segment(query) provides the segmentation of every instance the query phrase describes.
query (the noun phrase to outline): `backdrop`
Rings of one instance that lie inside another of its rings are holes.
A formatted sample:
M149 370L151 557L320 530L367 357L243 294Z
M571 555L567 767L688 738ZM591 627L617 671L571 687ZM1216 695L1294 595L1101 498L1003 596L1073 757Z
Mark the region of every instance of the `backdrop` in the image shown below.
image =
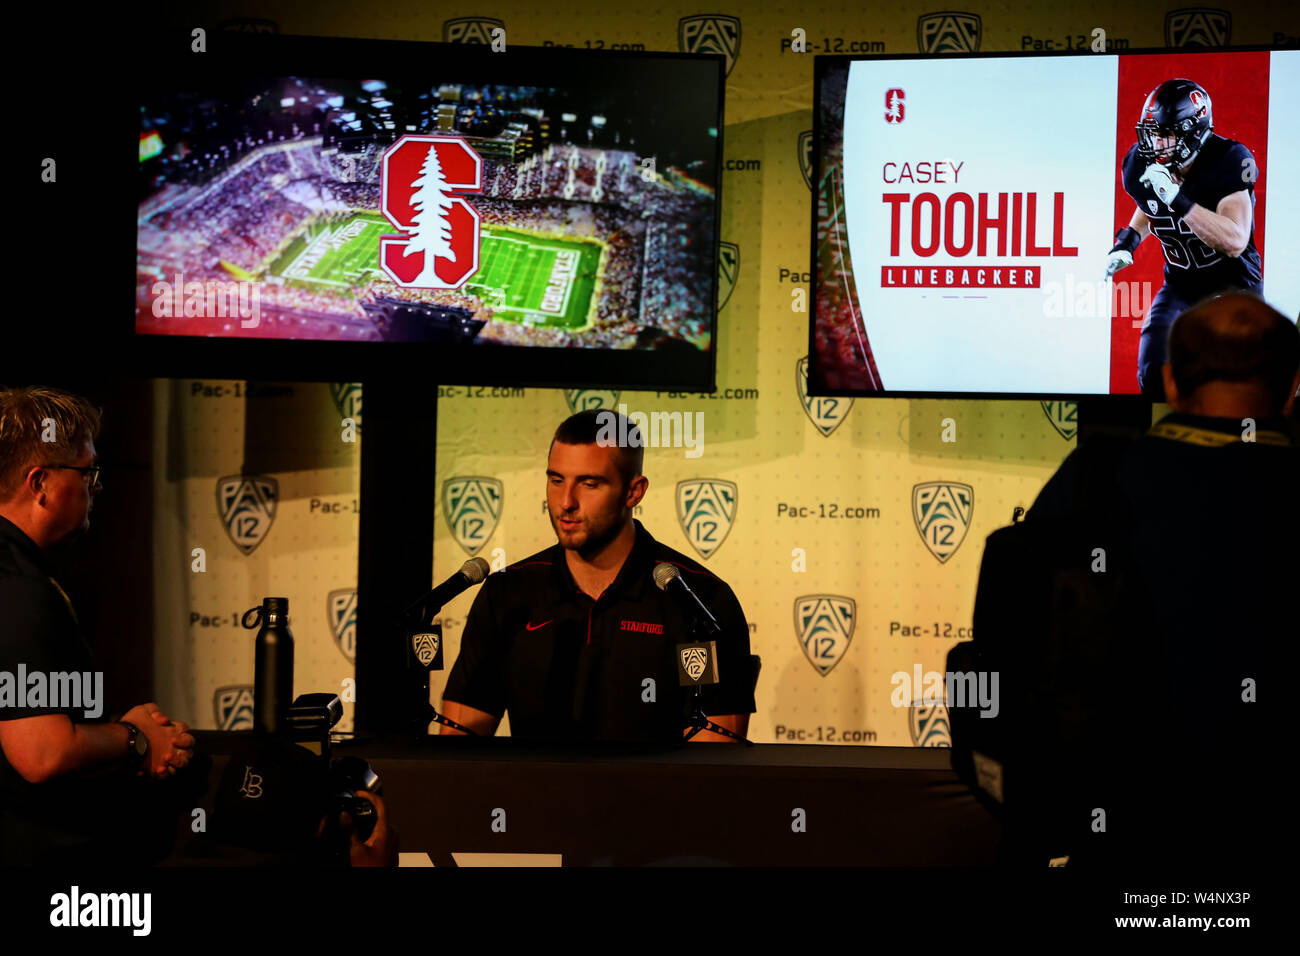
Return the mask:
M812 126L812 52L906 53L1066 49L1091 42L1091 30L1104 27L1112 47L1297 43L1300 19L1288 3L1196 8L1101 2L1082 8L1026 3L897 4L884 11L853 4L612 7L600 2L348 5L269 0L256 4L191 4L186 23L288 33L483 43L499 25L510 44L722 52L727 58L717 393L705 394L457 387L440 388L434 568L439 581L474 554L499 569L555 542L545 511L544 465L550 434L575 409L625 406L628 412L681 414L700 426L697 446L648 448L645 469L651 487L637 515L658 539L698 559L733 587L750 622L752 649L764 659L750 735L755 741L947 746L950 736L944 707L896 706L893 674L942 671L948 649L969 634L983 539L1032 499L1075 442L1075 406L1065 403L808 398L804 389L811 202L808 139ZM237 627L238 616L269 594L288 596L297 648L296 693L337 689L348 701L342 729L351 727L362 395L357 383L267 385L189 380L154 383L155 482L156 670L159 701L207 728L251 727L253 633ZM473 590L447 606L442 616L449 667L457 652ZM1069 117L1044 118L1044 137L1067 137ZM796 27L805 31L810 54L792 54L787 43ZM440 699L445 671L431 689Z

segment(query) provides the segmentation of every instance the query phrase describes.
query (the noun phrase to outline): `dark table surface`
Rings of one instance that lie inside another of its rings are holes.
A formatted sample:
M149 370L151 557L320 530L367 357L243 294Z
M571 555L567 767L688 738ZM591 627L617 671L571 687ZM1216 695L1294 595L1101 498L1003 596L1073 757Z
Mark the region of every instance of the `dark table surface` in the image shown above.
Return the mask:
M691 743L685 746L569 744L433 736L414 739L341 739L334 744L333 756L364 756L382 780L384 800L404 852L427 852L435 865L453 865L453 853L559 854L564 865L732 864L737 865L979 865L992 863L1001 827L952 772L946 749L816 745ZM198 732L198 772L207 778L201 805L211 814L217 785L231 753L250 740L247 733Z

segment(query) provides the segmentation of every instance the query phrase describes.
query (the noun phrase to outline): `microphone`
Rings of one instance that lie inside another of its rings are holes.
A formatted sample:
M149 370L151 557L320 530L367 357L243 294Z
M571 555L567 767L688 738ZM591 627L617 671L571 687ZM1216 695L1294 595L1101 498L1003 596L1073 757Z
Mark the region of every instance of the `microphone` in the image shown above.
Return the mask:
M468 588L483 581L491 571L487 561L480 557L474 557L464 563L460 569L441 584L434 588L419 603L425 612L424 616L430 616Z
M706 633L721 634L722 629L708 608L683 579L678 568L670 563L659 563L654 568L652 574L656 586L666 593L674 595L680 603L697 622Z

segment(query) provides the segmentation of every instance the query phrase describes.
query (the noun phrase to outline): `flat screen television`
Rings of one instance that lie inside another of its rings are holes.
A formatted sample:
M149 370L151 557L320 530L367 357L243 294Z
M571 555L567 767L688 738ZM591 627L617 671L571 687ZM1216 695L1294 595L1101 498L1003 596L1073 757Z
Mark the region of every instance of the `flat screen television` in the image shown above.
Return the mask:
M220 33L207 37L207 52L141 59L134 95L138 111L136 278L131 335L150 374L357 380L376 375L417 375L431 382L710 390L714 387L723 63L722 56L460 45Z
M1293 105L1300 101L1300 51L1251 50L1094 52L1035 55L818 57L815 64L814 201L809 390L814 395L1071 399L1094 396L1152 394L1139 384L1139 368L1159 374L1160 333L1179 312L1202 298L1236 287L1254 291L1290 317L1300 313L1300 189L1300 132ZM1112 273L1112 248L1128 226L1142 237L1126 263Z

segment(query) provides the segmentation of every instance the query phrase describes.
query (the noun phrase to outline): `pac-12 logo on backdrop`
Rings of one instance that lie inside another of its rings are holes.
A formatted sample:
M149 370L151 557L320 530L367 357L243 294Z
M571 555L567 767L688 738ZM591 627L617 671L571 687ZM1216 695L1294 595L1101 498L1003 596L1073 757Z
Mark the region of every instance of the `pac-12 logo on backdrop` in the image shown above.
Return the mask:
M588 410L616 409L620 392L616 390L586 389L569 389L564 392L566 401L572 413L577 413Z
M737 504L737 484L727 480L702 478L680 481L676 487L676 509L679 523L688 541L703 558L708 559L722 545L734 522Z
M974 52L979 51L982 29L981 16L966 12L945 11L921 15L917 21L918 48L921 53Z
M719 279L717 308L719 312L725 307L734 289L738 275L740 255L739 245L725 241L720 241L719 246L718 275Z
M350 382L348 383L333 383L329 385L330 393L336 408L341 418L352 418L358 430L361 426L362 398L362 383Z
M331 633L337 646L350 663L355 663L357 593L355 589L341 589L329 592L327 596L327 619Z
M214 695L214 712L217 728L223 731L252 730L254 724L254 694L252 685L230 685L217 688Z
M263 476L226 476L218 480L216 489L219 514L231 540L245 555L250 554L265 538L274 520L278 498L278 483L276 479Z
M1231 15L1228 11L1209 8L1186 8L1167 12L1165 20L1165 45L1172 47L1216 47L1225 46L1229 43L1231 31Z
M973 509L973 488L969 485L956 482L929 482L915 485L913 489L913 512L915 524L926 546L942 564L960 547L969 528Z
M404 135L384 152L380 165L383 215L403 234L380 237L379 264L384 273L402 288L459 289L479 269L480 219L478 212L456 192L481 192L482 160L458 135Z
M443 41L449 43L474 44L490 45L492 41L492 30L506 28L503 20L485 17L463 17L444 20L443 31Z
M741 22L738 17L718 14L687 16L680 19L678 33L680 51L686 53L721 53L725 55L725 74L729 75L738 57L741 37Z
M909 708L909 730L913 746L920 747L951 748L951 735L947 707L942 704L926 704L916 703Z
M905 91L900 88L892 88L885 91L884 98L884 118L886 123L898 124L903 122L905 115Z
M1067 441L1073 439L1077 432L1077 403L1060 401L1042 401L1041 405L1048 419L1060 435Z
M486 545L495 529L501 512L503 494L503 483L495 478L476 476L450 478L444 482L442 495L444 514L456 541L472 558Z
M812 187L813 161L813 148L814 144L813 131L802 131L798 136L797 151L800 169L806 184L811 189Z
M804 356L796 362L796 382L797 392L806 414L823 436L828 436L844 421L853 404L853 399L838 397L809 397L807 387L808 357Z
M842 659L851 642L856 622L856 605L853 599L841 595L817 594L797 598L794 603L794 617L796 637L808 660L822 676L826 676Z

